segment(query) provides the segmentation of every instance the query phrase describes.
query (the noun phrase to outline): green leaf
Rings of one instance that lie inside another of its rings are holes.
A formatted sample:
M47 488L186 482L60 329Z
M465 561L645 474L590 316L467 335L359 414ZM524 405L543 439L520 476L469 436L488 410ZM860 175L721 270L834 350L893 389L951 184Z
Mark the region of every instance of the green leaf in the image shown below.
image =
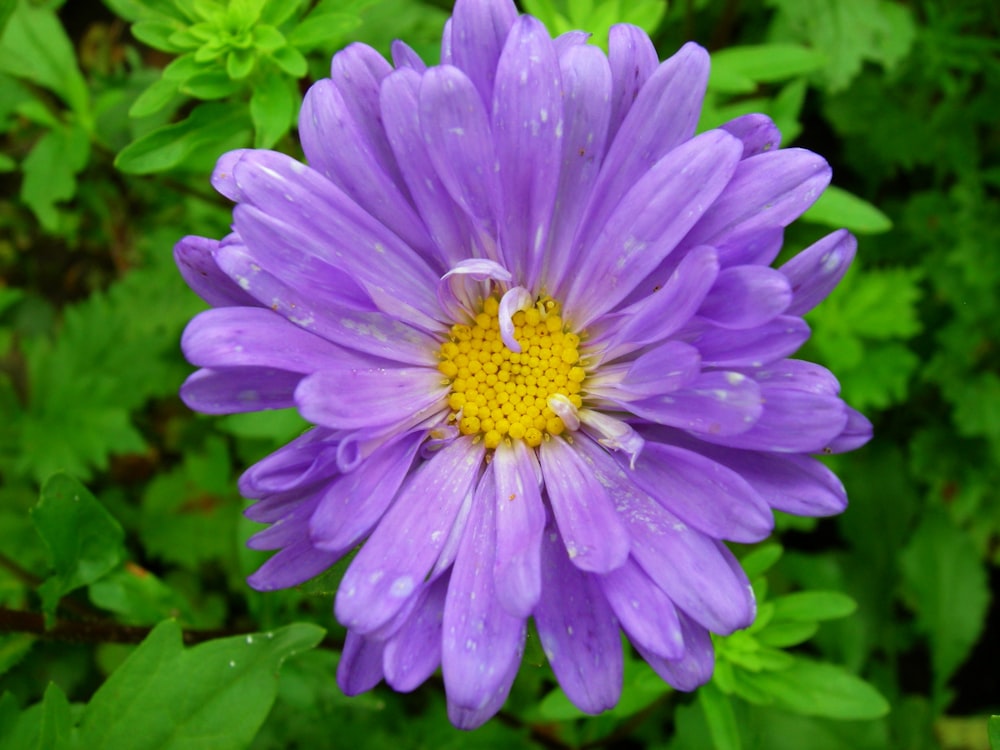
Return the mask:
M87 132L76 124L66 127L61 127L51 130L41 137L22 164L24 178L21 188L21 198L33 211L44 228L52 233L59 227L59 216L56 203L73 198L76 192L76 175L87 163L90 151L90 144Z
M991 750L1000 750L1000 715L994 715L990 717L988 724L988 729L990 746Z
M303 77L308 72L308 64L306 59L300 51L293 46L285 46L272 53L271 58L278 66L282 70L290 76L296 79Z
M249 744L266 717L277 693L277 672L286 658L316 646L326 631L312 624L298 623L270 632L215 640L184 650L179 626L171 620L158 625L128 659L101 686L84 711L79 724L80 747L135 750L241 750Z
M847 595L834 591L803 591L784 595L772 600L775 608L774 620L808 622L841 618L849 615L856 610L856 603Z
M143 118L155 114L168 106L178 93L178 85L176 81L160 78L147 87L135 101L129 110L129 116L133 118Z
M197 74L186 80L181 86L181 92L200 99L207 100L221 99L228 97L239 91L244 84L240 81L236 81L230 78L226 72L219 70L213 70Z
M229 77L235 80L240 80L246 78L254 68L257 58L252 50L244 49L234 49L229 51L226 60L226 70Z
M710 681L697 690L696 697L705 717L711 735L715 750L741 750L742 744L736 719L730 699Z
M0 0L0 35L1 37L17 5L17 0Z
M786 710L805 715L844 720L859 720L880 718L888 713L889 705L883 696L868 683L839 666L798 657L792 666L784 670L753 673L744 673L743 677L774 699L776 705Z
M131 28L132 34L139 40L149 46L163 51L176 53L185 51L185 47L176 43L170 38L176 33L184 29L183 25L177 21L155 20L146 20L135 23Z
M749 579L753 579L763 574L775 564L781 556L783 551L781 545L774 543L768 543L754 549L740 558L740 563Z
M901 555L900 564L907 595L917 615L917 625L930 639L935 695L939 697L951 675L965 660L982 632L990 599L988 579L972 540L967 533L955 526L943 510L931 509L926 514Z
M119 153L114 165L123 172L135 174L146 174L168 170L182 165L191 154L199 150L216 150L220 153L247 131L249 125L244 107L237 104L205 103L194 108L189 116L181 122L161 127L133 142Z
M840 188L829 186L812 207L802 215L801 220L837 228L846 228L858 234L875 234L887 232L893 227L892 221L876 207L860 198Z
M22 0L10 18L0 40L0 71L27 79L54 92L62 98L84 123L89 121L90 98L86 83L77 64L75 51L56 14L51 9Z
M44 611L52 615L61 597L77 588L93 583L117 566L124 557L124 533L119 523L83 485L65 474L56 474L44 484L39 501L31 513L37 532L50 553L54 573L39 589Z
M730 47L712 54L709 89L726 93L752 93L759 83L771 83L809 74L821 68L824 62L823 55L814 50L800 45L786 44L768 44Z
M311 13L288 34L288 44L300 51L309 51L335 43L337 39L343 38L360 25L361 19L355 14L340 12L320 12L318 10ZM286 52L281 48L275 52L285 56L291 56L292 52ZM304 75L304 71L296 76Z
M294 121L298 103L288 80L284 76L274 73L262 77L254 87L250 102L250 114L255 127L255 148L270 148L289 131Z
M811 638L818 631L818 623L814 621L792 622L772 622L756 634L757 639L760 644L774 648L787 648L801 643Z
M72 722L69 702L61 689L54 683L50 682L45 692L43 700L42 718L38 746L47 750L60 750L76 745L71 741L72 727Z

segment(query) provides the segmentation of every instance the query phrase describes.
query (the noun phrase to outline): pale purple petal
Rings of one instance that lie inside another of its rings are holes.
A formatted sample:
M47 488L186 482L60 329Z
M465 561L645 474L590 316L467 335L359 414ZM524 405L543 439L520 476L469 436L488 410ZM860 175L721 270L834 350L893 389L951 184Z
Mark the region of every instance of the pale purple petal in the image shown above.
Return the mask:
M843 277L853 261L857 247L857 240L845 230L837 230L807 248L784 264L778 270L788 278L794 296L788 312L797 315L804 315L825 299Z
M595 714L612 707L617 703L622 687L623 661L618 624L595 576L579 570L570 560L557 531L551 525L543 535L542 554L542 594L534 615L539 637L547 658L565 694L573 704L586 713Z
M408 692L416 689L434 673L441 663L441 648L442 622L445 598L448 588L448 576L442 576L423 587L413 611L402 627L386 641L383 659L383 665L386 681L395 691Z
M635 465L633 475L636 483L663 506L695 528L713 537L741 543L753 543L766 538L773 528L773 519L768 505L751 484L737 472L696 452L656 442L647 442L644 450Z
M703 373L689 386L670 393L627 403L627 408L633 413L653 422L703 434L720 435L735 435L748 431L761 416L764 410L760 386L752 379L738 372L713 371Z
M720 266L724 268L732 266L752 265L769 266L779 254L782 248L784 239L784 227L763 227L750 229L744 232L728 235L716 245Z
M428 414L444 407L448 388L439 372L429 368L392 368L375 365L366 366L357 362L342 362L310 375L296 389L296 402L304 418L311 422L335 429L354 429L388 424L414 414Z
M633 185L591 243L581 245L582 256L569 291L564 298L566 312L583 326L621 302L677 245L727 185L738 162L740 144L732 136L718 130L705 133L672 150ZM602 294L593 293L598 282Z
M335 609L338 619L347 627L363 633L373 630L384 624L397 613L433 566L445 542L460 507L476 478L483 460L484 448L468 439L460 439L443 449L418 469L400 492L397 499L348 568L338 590Z
M371 690L383 679L382 664L383 644L348 630L337 668L337 684L346 695L353 696Z
M472 513L455 560L445 603L442 630L442 671L449 702L473 710L484 708L504 684L509 689L507 678L513 662L520 662L526 630L525 619L508 614L500 605L495 594L493 572L496 550L495 502L496 486L488 466L474 498Z
M497 173L498 164L486 109L472 83L459 68L442 66L432 68L422 77L419 92L420 125L429 157L436 173L452 198L483 232L495 233L500 192Z
M218 249L218 263L232 278L239 279L244 288L261 304L280 314L292 323L346 348L398 362L436 366L438 342L420 330L380 312L371 312L340 304L334 299L326 295L320 296L298 285L286 283L261 266L242 244L234 244Z
M247 578L247 583L257 591L273 591L298 585L313 578L331 567L341 557L343 553L333 553L315 548L305 538L276 553L255 572Z
M648 576L636 562L630 558L622 567L600 577L601 587L622 628L632 642L661 657L673 659L680 658L684 652L684 643L677 612L671 600Z
M419 55L411 47L401 40L397 39L391 43L391 52L393 65L398 68L409 68L419 73L423 72L427 69L427 65Z
M458 263L443 275L437 287L437 297L442 308L452 320L459 321L475 313L484 298L491 292L492 282L506 283L512 279L509 271L495 261L484 259L466 259Z
M772 320L787 309L792 298L792 291L786 277L779 271L771 268L750 265L725 268L720 273L698 312L700 316L721 327L737 330L744 330L762 325Z
M498 712L505 702L518 671L520 659L511 661L507 674L503 677L493 695L489 696L484 704L478 708L471 708L460 705L448 697L447 708L448 717L452 724L459 729L468 730L476 729L494 716Z
M518 12L512 0L457 0L451 17L450 39L451 63L461 69L474 85L484 105L489 106L492 100L495 71L508 33L518 16Z
M723 129L740 139L744 145L743 159L759 154L775 150L781 145L781 133L771 119L765 115L754 113L737 117L720 126Z
M616 24L609 29L609 37L608 58L613 80L613 86L611 100L611 114L608 138L612 140L629 112L640 91L650 77L659 66L659 57L647 33L640 28L629 24Z
M183 278L190 288L207 303L214 307L234 306L243 307L255 305L256 301L227 276L218 266L214 258L214 253L220 245L219 241L197 236L185 236L174 246L174 259Z
M701 358L697 348L679 341L668 341L650 349L633 361L621 381L616 387L617 395L623 395L630 400L655 396L675 391L690 384L700 374Z
M423 433L414 433L373 453L356 471L339 477L328 486L311 518L308 533L313 544L321 549L336 550L348 549L359 542L379 521L396 496L403 481L409 473L418 449L424 438Z
M548 248L544 255L541 282L558 295L562 288L576 256L573 240L582 214L600 169L605 148L609 116L609 100L611 93L611 74L607 58L594 45L571 46L560 57L563 98L563 135L561 145L561 163L558 170L559 181L552 217Z
M842 432L828 445L823 447L822 452L827 453L839 453L854 450L866 444L871 438L873 434L873 427L871 422L861 413L850 407L846 407L847 421Z
M641 655L658 675L676 689L689 692L708 682L714 670L714 648L710 635L706 629L695 622L682 611L678 611L685 645L684 655L679 659L673 660L665 659L636 644L637 649Z
M248 468L239 479L238 487L244 497L261 497L268 494L304 488L331 477L336 471L336 441L331 439L332 432L323 428L313 428Z
M608 572L623 564L628 555L629 538L617 515L606 490L576 453L576 446L586 439L575 440L572 446L563 438L555 437L542 443L538 452L547 494L570 560L583 571Z
M538 602L541 588L540 558L542 534L545 524L545 511L537 478L537 458L523 441L515 440L508 443L501 443L494 452L493 466L496 478L496 559L493 572L497 599L510 614L527 617Z
M711 367L760 367L793 354L810 336L809 326L799 317L782 315L762 325L743 331L720 328L704 321L696 335L683 337L700 350L704 366Z
M499 304L498 318L501 336L504 345L513 352L518 353L522 351L521 343L515 339L513 317L516 312L526 309L532 305L533 298L529 291L523 287L518 286L506 291L502 297Z
M496 145L496 157L500 166L499 177L502 211L499 224L501 252L505 265L523 283L533 288L537 283L546 246L559 179L563 129L563 112L560 68L552 41L542 23L529 16L522 16L513 25L498 63L492 103L492 128Z
M831 176L831 169L825 160L816 154L802 149L793 148L763 153L741 161L729 186L685 239L685 246L717 243L730 235L741 234L751 230L786 226L807 210L827 186Z
M273 409L291 408L295 406L294 393L303 375L270 367L224 367L209 369L200 369L187 378L180 390L180 397L190 409L209 414L231 414Z

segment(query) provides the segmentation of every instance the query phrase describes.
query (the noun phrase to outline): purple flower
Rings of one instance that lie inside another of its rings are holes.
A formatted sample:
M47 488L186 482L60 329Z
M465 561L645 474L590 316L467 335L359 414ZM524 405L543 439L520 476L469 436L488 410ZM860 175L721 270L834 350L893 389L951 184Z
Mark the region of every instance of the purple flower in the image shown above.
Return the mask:
M530 616L559 683L579 709L595 714L616 704L622 681L621 629L657 673L681 691L708 680L714 664L709 632L725 634L750 625L756 608L748 580L722 541L756 542L772 529L771 509L816 516L838 513L847 502L841 482L810 454L854 449L870 438L870 424L840 399L838 381L823 367L789 358L810 335L802 316L830 292L854 257L855 240L836 231L774 270L785 227L814 201L831 179L826 161L802 149L778 150L779 134L769 118L751 114L695 136L710 64L706 51L690 43L661 65L647 35L630 25L612 28L607 56L577 32L552 39L538 20L517 14L511 0L459 0L444 33L441 66L428 67L401 41L393 47L394 68L369 47L354 44L333 58L331 78L316 82L305 99L298 126L309 167L280 153L252 149L223 155L212 181L235 204L232 233L221 241L188 236L176 248L177 261L191 287L215 308L195 317L183 336L184 353L200 369L183 385L182 396L193 409L216 414L294 407L316 427L246 471L239 489L257 502L247 515L271 526L251 539L251 547L278 551L249 581L263 591L300 584L359 547L336 594L335 616L349 630L337 680L352 695L383 680L399 691L413 690L441 666L453 723L475 728L501 708L518 668Z

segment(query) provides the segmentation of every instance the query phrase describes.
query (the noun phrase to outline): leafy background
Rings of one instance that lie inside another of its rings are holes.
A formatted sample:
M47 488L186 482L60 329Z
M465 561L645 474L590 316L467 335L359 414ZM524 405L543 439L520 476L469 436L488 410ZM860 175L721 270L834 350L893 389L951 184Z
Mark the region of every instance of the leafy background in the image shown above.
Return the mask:
M277 147L295 155L294 119L307 83L326 74L332 53L357 39L386 51L393 37L406 38L430 62L450 4L445 0L112 0L97 2L0 1L0 683L0 748L402 748L497 747L939 749L1000 747L1000 648L1000 501L1000 127L1000 6L991 0L675 0L522 0L553 32L585 27L601 44L611 23L629 21L649 29L663 58L690 38L710 47L714 64L702 127L754 110L772 115L790 143L823 153L834 164L834 187L786 236L789 252L802 248L833 226L848 226L860 236L859 261L839 289L808 318L815 333L804 354L838 373L846 398L874 419L877 439L861 451L830 460L848 487L852 505L840 518L820 521L781 517L772 541L738 550L762 603L754 627L717 641L718 667L712 682L693 695L673 693L637 659L627 662L622 702L606 715L584 718L561 695L533 639L503 714L470 736L449 727L439 681L404 696L383 689L349 700L332 680L343 634L329 612L339 569L291 591L261 595L242 581L262 560L242 544L253 531L234 486L240 470L302 429L298 416L281 412L210 419L187 412L175 394L189 368L178 353L179 332L202 305L184 286L170 261L179 234L223 235L230 209L207 185L216 156L235 146Z

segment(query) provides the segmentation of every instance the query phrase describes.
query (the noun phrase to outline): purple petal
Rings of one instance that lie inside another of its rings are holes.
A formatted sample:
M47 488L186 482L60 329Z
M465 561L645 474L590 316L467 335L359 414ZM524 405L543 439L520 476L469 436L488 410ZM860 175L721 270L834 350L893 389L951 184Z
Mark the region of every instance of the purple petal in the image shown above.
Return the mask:
M550 526L543 536L542 553L542 594L534 615L541 644L560 685L571 702L585 713L596 714L615 705L621 693L623 668L622 653L618 624L595 576L581 571L567 558L566 549L555 528Z
M823 449L823 453L840 453L854 450L866 444L873 435L873 427L871 422L861 413L850 407L846 407L847 417L847 422L842 432Z
M330 366L305 378L296 390L296 402L304 418L311 422L335 429L352 429L389 424L406 416L420 414L426 415L445 406L444 399L448 392L448 385L442 383L441 373L429 368L387 368L376 365L364 366L356 361Z
M494 80L498 62L508 34L518 15L517 9L511 0L457 0L451 19L450 39L451 63L461 69L474 85L483 103L488 107L492 101Z
M660 64L658 55L648 35L641 28L628 24L618 24L611 27L609 33L608 59L613 79L613 88L611 98L611 113L608 137L610 142L627 116L641 89Z
M441 663L441 648L442 622L445 597L448 587L448 576L443 576L424 586L412 613L401 628L386 641L383 659L383 665L386 681L396 692L409 692L415 689L430 677Z
M492 115L503 213L499 223L501 247L506 266L519 281L533 288L537 282L548 237L559 178L563 129L562 91L560 70L554 46L544 26L532 16L522 16L513 25L499 60L493 94Z
M438 253L450 267L474 254L468 239L472 234L470 221L463 210L453 201L431 162L427 146L422 136L419 113L419 92L421 77L411 70L400 70L388 77L383 83L381 91L381 107L384 126L392 148L413 201L438 249Z
M281 226L289 241L301 243L304 250L347 273L364 287L376 302L397 300L428 316L437 311L432 289L437 276L415 252L318 172L283 154L261 150L245 151L231 167L231 181L239 202L252 205ZM236 212L235 217L236 228L250 246L249 238L241 229L241 220L247 218ZM393 269L392 275L384 272L386 264ZM218 169L212 179L217 181Z
M572 48L586 45L591 35L587 32L575 30L571 30L561 34L552 40L556 48L557 54L561 57Z
M338 618L346 627L362 632L372 631L389 621L402 607L433 566L448 536L452 524L480 469L484 453L482 446L462 437L443 449L420 467L401 491L397 500L386 514L347 570L337 593L335 610Z
M740 139L744 145L743 159L759 154L775 150L780 146L781 134L774 122L766 115L754 113L740 116L720 126L723 129Z
M409 198L399 187L404 184L398 176L395 160L380 124L376 133L355 121L341 91L333 81L327 79L316 82L305 95L299 119L299 131L303 149L310 165L329 179L357 204L401 238L406 243L426 256L435 257L436 250ZM384 144L386 153L377 146Z
M748 330L738 331L717 327L706 322L695 336L685 338L701 352L703 365L707 367L760 367L793 354L809 338L810 330L805 321L797 317L782 315L764 324Z
M567 311L583 326L618 304L670 253L726 186L738 162L740 143L724 132L716 130L705 133L672 150L652 167L628 192L591 244L582 245L582 256L570 289L564 300ZM593 294L598 283L601 294Z
M694 383L680 390L627 404L628 411L653 422L703 434L722 435L733 435L745 432L760 418L764 410L760 387L754 380L739 373L715 371L702 373Z
M220 243L216 240L195 236L185 236L174 246L174 258L182 277L191 289L208 304L214 307L234 306L243 307L256 305L256 301L220 270L214 258L214 254Z
M683 612L678 611L685 645L684 654L680 659L672 660L663 658L635 644L640 654L660 677L677 690L691 691L708 682L714 670L714 648L710 635L706 629L695 622Z
M206 311L196 316L187 326L182 337L181 346L188 360L194 365L211 368L228 367L267 367L305 374L341 363L347 355L342 349L317 336L294 325L278 314L262 308L224 307Z
M409 473L418 449L425 436L420 432L416 432L375 452L355 470L338 478L329 485L310 521L309 536L317 547L333 551L347 549L358 543L379 521L396 496L403 481Z
M499 681L499 685L493 695L488 697L487 701L479 708L471 708L459 705L448 696L447 711L449 719L455 727L465 730L472 730L479 727L491 718L498 712L505 702L518 671L520 660L512 660L507 674Z
M719 242L716 248L718 255L720 266L727 268L733 266L752 265L769 266L779 254L782 248L784 239L784 227L765 227L751 230L742 233L728 235L723 241Z
M542 443L539 453L546 493L570 559L581 570L605 573L623 564L628 555L629 539L618 517L605 489L577 454L576 445L587 440L575 440L573 445L558 437Z
M472 83L460 69L441 65L431 69L422 77L419 92L420 123L430 161L450 196L483 231L494 232L500 192L496 171L497 160L487 112Z
M336 443L330 439L331 432L322 428L314 428L290 442L248 468L239 479L239 490L244 497L257 497L309 486L333 476L336 472Z
M723 328L742 330L763 325L782 313L787 309L792 298L792 292L787 279L781 272L771 268L756 266L736 266L723 269L698 312L700 316Z
M647 442L644 450L636 462L633 474L636 483L667 509L695 528L713 537L743 543L754 543L767 537L773 528L773 520L769 507L751 484L733 470L698 453L655 442Z
M659 587L682 609L704 626L717 633L727 634L752 623L755 610L752 590L743 572L731 566L727 556L713 539L686 525L650 497L635 484L631 475L601 449L588 440L578 440L576 448L614 499L618 513L627 526L631 539L631 555Z
M845 230L837 230L818 241L798 254L778 269L788 278L794 296L788 312L797 315L804 315L825 299L841 280L853 261L857 246L857 240Z
M663 285L652 288L646 296L618 313L607 316L596 323L595 342L606 336L612 357L621 355L670 336L689 321L700 305L717 277L719 266L715 250L709 247L698 247L686 254Z
M304 539L283 549L274 555L247 579L247 583L257 591L271 591L295 586L311 579L328 569L340 559L342 553L332 553L315 548Z
M239 279L244 288L260 303L283 316L292 323L346 348L398 362L435 366L437 362L436 351L439 345L437 341L421 331L382 313L359 310L355 307L339 304L333 297L316 295L315 291L284 282L265 269L250 255L245 246L234 244L220 248L218 255L219 264L232 278Z
M559 180L552 217L549 246L544 255L541 279L555 294L559 294L577 252L573 240L581 217L601 166L608 126L611 74L607 58L597 47L585 45L572 47L559 57L563 96L563 136L561 146L561 163L558 170Z
M393 65L398 68L408 68L420 73L424 72L427 68L426 64L416 51L404 42L396 38L391 45L391 52Z
M477 258L461 260L443 275L437 287L437 296L440 306L451 319L457 321L463 320L480 308L481 301L492 292L493 282L508 282L512 279L510 272L495 261Z
M383 679L382 664L383 644L372 639L366 639L363 635L348 631L337 667L337 684L346 695L353 696L373 689Z
M494 452L493 466L496 478L496 559L493 572L497 599L510 614L525 617L531 613L539 599L541 587L540 559L542 534L545 526L545 511L537 477L537 459L523 441L515 440L511 444L501 443Z
M602 589L622 628L634 644L640 645L649 652L671 659L680 658L684 652L684 643L677 612L671 600L646 574L633 560L629 559L623 566L599 578Z
M732 435L710 434L700 436L706 441L743 449L797 453L818 452L827 447L842 431L848 420L847 407L841 399L835 396L772 385L764 382L761 389L765 407L762 415L750 429L740 434Z
M685 239L685 246L704 244L716 244L730 235L742 234L751 230L786 226L800 216L819 196L830 181L831 169L823 158L807 150L793 148L763 153L741 161L728 187Z
M493 479L492 469L488 467L474 498L471 517L462 538L452 571L444 609L442 648L442 672L449 703L476 711L487 705L501 687L511 688L507 678L511 670L511 663L520 661L526 631L524 618L508 614L500 605L495 595L494 582L491 572L494 567L496 548L495 503L496 485Z
M308 532L309 520L320 499L320 493L313 492L307 495L293 508L278 520L264 529L253 534L247 541L247 547L254 550L278 550L303 541L308 542Z
M617 132L612 131L609 149L592 198L592 213L587 217L600 227L622 198L645 173L672 150L693 137L699 117L709 74L709 56L704 48L689 42L670 58L660 64L639 90ZM618 95L618 71L612 58L611 63L615 86L614 97ZM625 72L635 76L637 68Z
M633 361L621 382L617 385L616 390L623 392L631 399L640 399L652 396L657 396L677 390L690 384L700 373L701 358L697 348L679 341L667 341L649 350Z
M302 378L300 374L268 367L236 367L232 368L201 369L190 375L180 389L180 395L185 404L193 410L210 414L229 414L295 407L294 392Z
M810 393L835 396L840 394L840 384L833 374L823 366L803 360L783 359L758 369L748 370L747 373L760 383L772 387L804 391Z

